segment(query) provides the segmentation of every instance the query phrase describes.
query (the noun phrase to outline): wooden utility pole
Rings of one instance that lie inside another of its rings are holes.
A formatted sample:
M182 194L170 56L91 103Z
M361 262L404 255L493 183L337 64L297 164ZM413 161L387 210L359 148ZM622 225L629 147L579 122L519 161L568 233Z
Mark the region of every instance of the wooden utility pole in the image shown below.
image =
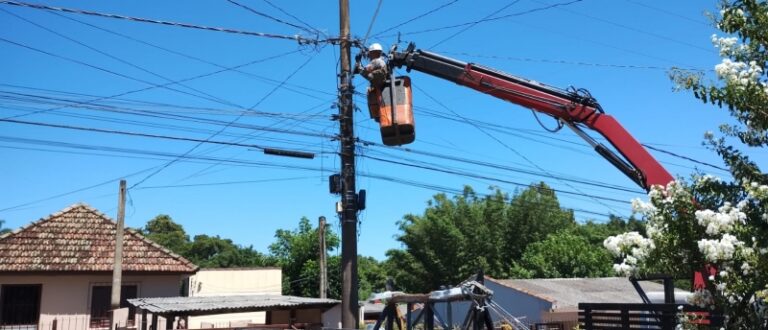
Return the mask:
M114 315L114 310L115 310L120 308L122 275L122 265L124 226L125 203L126 187L126 180L121 180L119 184L119 192L117 218L115 237L115 244L114 263L111 292L111 317L110 328L113 328L115 324Z
M342 190L341 199L342 209L340 214L342 237L342 255L341 259L342 273L342 312L341 319L343 329L358 329L358 289L357 266L357 210L355 180L355 139L353 129L353 91L351 67L351 44L349 12L349 0L339 0L340 26L340 50L339 119L340 123L341 167Z
M318 231L319 235L319 269L320 273L319 298L327 298L327 275L326 252L325 230L326 226L326 219L324 216L320 216L319 219Z

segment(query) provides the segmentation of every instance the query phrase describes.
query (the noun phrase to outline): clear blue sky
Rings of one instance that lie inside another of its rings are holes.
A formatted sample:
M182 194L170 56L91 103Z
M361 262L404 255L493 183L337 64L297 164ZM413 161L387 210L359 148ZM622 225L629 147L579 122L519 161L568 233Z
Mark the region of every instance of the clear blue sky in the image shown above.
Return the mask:
M329 194L327 177L339 169L338 144L325 136L339 132L334 120L338 46L299 46L296 42L0 5L0 37L50 54L0 41L0 116L26 121L202 139L222 130L213 140L316 152L314 161L267 156L254 148L205 144L191 151L195 143L0 122L0 218L14 229L77 202L87 203L114 217L116 212L118 179L124 176L131 187L126 222L137 228L158 214L169 214L191 234L220 235L265 252L278 228L294 229L301 217L327 216L338 231L334 205L339 197ZM546 10L530 11L554 4L556 0L489 1L383 1L369 40L389 46L397 41L396 33L424 48L563 88L570 86L587 88L640 142L721 166L718 156L701 146L703 133L729 121L726 111L701 103L685 92L675 92L667 74L672 66L701 69L711 78L719 58L709 39L714 31L704 13L715 10L716 1L682 1L586 0ZM408 148L496 164L558 177L592 181L634 189L638 188L570 132L549 133L540 127L530 111L436 78L412 72L418 140ZM615 190L373 146L360 146L359 173L358 187L368 191L368 208L360 214L359 253L382 259L387 249L396 248L397 221L409 213L421 213L435 191L422 187L426 184L456 190L467 184L484 193L492 185L511 193L520 187L507 182L545 182L557 189L618 199L627 203L560 194L562 206L596 213L576 212L578 220L604 221L607 213L630 215L629 200L644 194ZM265 18L223 1L48 1L46 5L268 33L313 36L299 28ZM283 12L263 0L238 0L256 10L297 26L306 24L331 36L338 35L338 9L336 1L270 1ZM351 1L352 32L360 39L365 35L378 1ZM368 118L363 98L357 97L356 134L362 140L379 141L377 124ZM653 151L673 174L686 177L696 168L725 177L726 173ZM385 163L372 157L449 169L497 179L487 180ZM487 18L509 17L461 27L435 29ZM444 8L388 31L381 32L448 3ZM148 174L181 155L187 155L144 181ZM163 89L148 87L204 75ZM358 77L355 82L363 92L366 82ZM756 155L758 163L766 165L766 155ZM545 126L555 125L551 118L541 118ZM239 65L238 72L221 70ZM222 128L240 116L235 125Z

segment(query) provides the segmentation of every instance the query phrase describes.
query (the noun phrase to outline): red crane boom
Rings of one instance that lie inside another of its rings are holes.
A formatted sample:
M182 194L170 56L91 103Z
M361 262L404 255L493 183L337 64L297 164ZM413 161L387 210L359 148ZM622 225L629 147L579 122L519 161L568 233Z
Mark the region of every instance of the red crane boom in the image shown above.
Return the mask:
M666 185L673 180L672 175L613 117L604 113L596 100L585 90L564 90L512 75L486 67L460 61L422 50L416 50L414 44L410 44L404 52L392 51L389 56L389 65L393 67L405 67L408 71L415 70L447 80L556 118L573 130L590 144L601 155L644 189L649 190L652 185ZM597 132L607 139L622 156L617 154L585 133L579 126L584 126Z

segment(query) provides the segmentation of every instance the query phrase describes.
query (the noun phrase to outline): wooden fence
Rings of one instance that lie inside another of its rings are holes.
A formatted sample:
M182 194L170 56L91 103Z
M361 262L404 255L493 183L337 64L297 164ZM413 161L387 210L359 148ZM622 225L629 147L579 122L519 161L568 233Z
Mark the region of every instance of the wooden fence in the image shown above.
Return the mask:
M722 324L722 316L714 316L707 312L689 305L669 304L641 304L591 303L579 303L579 323L583 330L620 329L643 329L674 330L679 321L681 316L695 316L700 325L708 326L712 329L719 329Z

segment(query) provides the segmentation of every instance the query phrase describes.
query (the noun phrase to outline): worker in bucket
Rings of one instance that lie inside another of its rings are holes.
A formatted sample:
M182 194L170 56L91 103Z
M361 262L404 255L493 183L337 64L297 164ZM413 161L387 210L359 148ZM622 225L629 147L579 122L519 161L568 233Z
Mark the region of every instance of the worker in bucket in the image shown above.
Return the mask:
M362 52L356 56L356 63L354 73L359 73L370 82L367 92L368 105L370 117L378 122L380 114L379 111L379 106L381 95L381 90L384 85L388 75L388 67L382 56L383 49L379 43L372 43L367 51L369 62L364 68L360 62L362 57Z
M368 49L367 54L369 62L364 68L360 62L361 54L356 57L356 64L355 73L360 73L364 78L368 80L373 88L381 88L387 77L387 65L382 56L383 50L382 46L378 43L372 43Z

